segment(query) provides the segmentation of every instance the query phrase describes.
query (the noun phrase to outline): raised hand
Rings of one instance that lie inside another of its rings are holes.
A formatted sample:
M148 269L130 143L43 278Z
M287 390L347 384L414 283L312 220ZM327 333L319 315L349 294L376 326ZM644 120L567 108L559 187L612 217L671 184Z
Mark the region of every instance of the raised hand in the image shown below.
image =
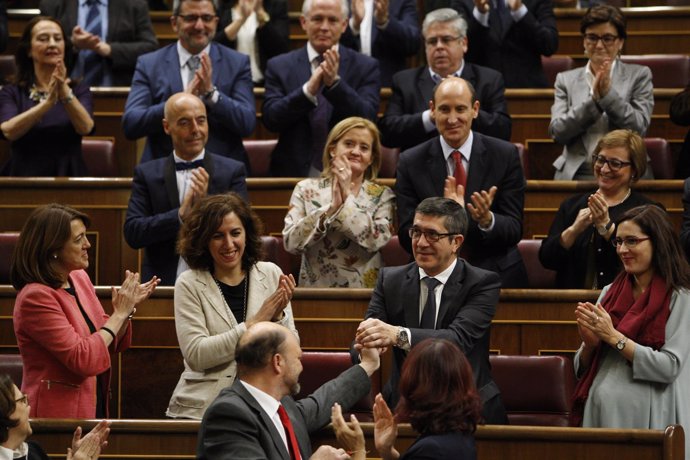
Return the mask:
M256 322L265 321L277 321L281 319L284 310L290 301L296 287L296 283L292 274L280 276L278 288L264 301L260 309L251 319L246 321L246 326L249 327Z
M339 60L339 54L336 48L336 44L334 46L327 50L323 53L324 61L319 65L323 70L323 82L325 86L330 87L338 80Z
M373 409L374 421L374 427L375 445L377 450L384 460L397 459L400 455L394 447L398 432L397 429L397 424L391 411L380 393L375 398Z
M366 456L365 440L363 432L359 423L354 414L351 415L349 425L344 419L341 406L336 402L332 407L331 420L335 435L338 441L351 456L352 460L364 460Z
M461 206L465 207L464 194L464 186L460 185L456 185L456 180L454 176L448 176L445 181L444 186L444 198L448 198L453 200L460 204Z
M389 19L389 0L375 0L374 5L374 17L376 24L381 26L387 23Z
M474 192L471 196L472 203L467 203L467 209L471 217L482 227L487 228L491 223L492 218L491 211L491 207L497 190L497 186L492 186L488 192L483 190L478 192Z

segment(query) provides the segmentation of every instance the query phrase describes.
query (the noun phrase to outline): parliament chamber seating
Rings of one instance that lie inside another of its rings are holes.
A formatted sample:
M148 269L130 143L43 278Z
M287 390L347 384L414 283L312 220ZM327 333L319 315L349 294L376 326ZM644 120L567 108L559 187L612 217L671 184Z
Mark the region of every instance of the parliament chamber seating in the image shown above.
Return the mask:
M569 425L570 406L575 384L575 378L572 361L569 357L554 355L550 356L490 355L493 378L501 391L501 395L507 411L510 425L557 426L565 427Z
M381 146L381 155L382 157L381 166L378 173L378 178L395 178L397 166L398 159L400 154L400 148L392 148Z
M518 244L518 249L521 255L527 271L528 281L528 288L533 289L555 289L556 272L554 270L546 269L541 263L538 256L539 250L541 246L542 240L538 239L522 239Z
M671 150L669 144L666 139L658 138L645 138L644 141L646 149L650 159L650 163L655 179L675 179L675 166Z
M17 387L21 387L23 372L23 362L20 354L0 354L0 374L8 374Z
M542 56L541 59L543 69L550 87L554 86L556 79L558 73L573 69L575 67L575 63L572 57L568 56L563 56L554 55L550 56Z
M264 255L263 260L272 262L280 267L284 274L292 274L296 281L299 279L299 275L301 260L301 256L289 253L284 247L282 236L266 235L261 236Z
M520 143L514 143L515 147L517 148L519 157L520 159L520 163L523 169L523 174L526 180L529 179L529 159L528 152L524 144Z
M383 261L383 265L386 267L406 265L411 261L411 255L405 251L400 244L398 236L394 234L388 242L381 249L381 253Z
M303 370L300 376L300 392L295 398L300 399L308 396L325 383L335 378L353 365L349 352L324 352L304 351L301 359ZM381 390L381 373L379 369L371 377L372 384L370 392L352 407L350 413L355 414L360 422L368 422L373 421L372 409L375 397Z
M243 139L243 145L249 158L250 167L251 171L248 172L250 177L268 177L269 175L271 156L274 149L277 144L277 139L255 140L257 139Z
M16 72L16 68L15 59L13 55L0 55L0 84L4 84L8 82L9 77L13 76Z
M115 177L119 176L117 162L115 153L114 138L82 138L82 155L90 176L95 177Z
M684 88L690 80L690 56L683 54L648 54L644 55L621 55L622 62L643 65L649 67L652 73L652 79L654 88Z
M9 275L12 256L15 247L19 236L19 232L0 232L0 284L10 284L10 280Z

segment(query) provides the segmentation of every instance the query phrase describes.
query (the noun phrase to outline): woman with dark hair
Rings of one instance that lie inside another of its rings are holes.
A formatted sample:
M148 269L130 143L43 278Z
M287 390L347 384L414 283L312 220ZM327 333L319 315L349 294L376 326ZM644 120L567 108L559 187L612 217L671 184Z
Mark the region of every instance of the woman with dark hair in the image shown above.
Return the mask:
M375 124L365 118L349 117L334 125L327 138L322 158L323 170L320 178L309 178L299 182L293 192L283 231L285 249L294 254L302 254L299 282L301 287L374 287L382 260L379 250L390 240L394 216L395 196L391 188L374 182L381 164L381 149L379 132Z
M585 55L589 57L588 63L583 67L559 73L555 83L555 99L551 111L549 134L558 143L565 146L563 152L553 164L556 170L554 178L558 180L589 180L593 178L591 156L598 141L604 134L615 129L630 129L644 136L649 126L654 103L651 71L648 67L623 63L619 58L627 35L625 18L619 9L610 5L600 4L589 8L582 18L580 28L582 34ZM651 167L642 179L652 178Z
M625 269L611 284L603 289L597 303L578 303L575 313L582 342L574 361L576 374L580 379L576 388L573 411L573 424L592 427L662 429L671 424L690 426L690 367L686 362L690 354L690 267L684 256L677 234L665 211L653 205L632 208L620 218L612 241ZM685 443L690 442L690 430L686 430ZM686 459L690 459L690 451L686 451Z
M286 275L273 263L260 261L262 249L261 243L262 223L246 202L236 192L203 197L182 224L177 245L178 251L191 268L179 276L176 282L174 300L176 330L185 368L172 395L166 415L173 418L201 419L206 409L222 389L231 385L236 375L235 348L240 338L250 325L262 321L274 321L290 329L298 336L294 323L290 302L296 284L292 275Z
M131 340L130 320L138 304L149 296L159 282L155 277L145 284L139 284L139 275L128 271L120 289L112 288L113 315L109 316L105 313L87 273L89 242L85 231L90 222L88 216L72 208L57 204L51 204L37 208L31 213L21 232L12 258L10 277L13 286L18 291L13 314L14 329L23 363L22 390L35 405L31 408L30 417L59 418L107 418L111 360L110 353L123 351L129 347Z
M82 136L89 134L94 128L92 101L88 86L71 82L69 78L69 60L72 55L71 47L60 22L51 17L37 16L28 22L23 32L15 54L17 70L11 85L5 85L0 92L0 130L2 138L11 142L11 154L9 160L2 168L0 175L11 176L84 176L88 174L81 153Z
M255 85L262 86L264 81L264 74L268 59L290 51L288 5L286 0L223 0L219 8L220 19L214 40L249 56L252 78Z
M476 448L473 434L480 419L481 405L480 398L475 386L471 367L465 356L456 344L444 339L425 339L411 349L403 365L399 384L400 398L394 416L380 393L376 397L373 409L375 423L374 434L376 447L383 460L410 459L420 458L440 460L476 460ZM353 425L347 426L343 420L340 407L334 407L332 414L333 424L336 436L353 453L352 460L365 460L364 438L357 426L357 419L352 419ZM408 421L420 435L402 456L394 447L397 436L397 421Z
M33 432L29 421L30 401L27 395L21 393L8 375L0 373L0 460L45 460L49 458L38 444L26 440ZM81 434L81 427L77 427L73 436L72 447L67 449L67 460L94 460L98 458L102 447L107 444L110 423L104 420L99 423L93 430L82 439Z
M644 195L631 188L645 172L647 154L643 139L636 133L629 130L615 130L602 137L597 144L592 158L594 175L599 189L594 193L588 192L576 195L562 202L552 224L547 238L542 241L539 253L539 258L543 266L557 271L556 284L559 289L599 289L611 283L620 270L620 261L613 246L608 243L615 231L615 221L626 211L634 207L654 203Z

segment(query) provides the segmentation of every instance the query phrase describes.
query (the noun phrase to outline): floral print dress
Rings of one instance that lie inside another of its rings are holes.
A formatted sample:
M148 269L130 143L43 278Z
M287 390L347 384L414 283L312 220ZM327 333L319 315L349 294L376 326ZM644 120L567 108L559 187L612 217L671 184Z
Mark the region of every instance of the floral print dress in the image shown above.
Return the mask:
M357 196L350 195L334 215L327 219L326 212L331 204L331 178L311 178L299 181L291 197L289 209L284 221L283 235L285 247L290 253L303 254L298 285L302 287L375 287L378 271L383 264L379 250L390 240L395 209L395 195L389 187L364 180Z

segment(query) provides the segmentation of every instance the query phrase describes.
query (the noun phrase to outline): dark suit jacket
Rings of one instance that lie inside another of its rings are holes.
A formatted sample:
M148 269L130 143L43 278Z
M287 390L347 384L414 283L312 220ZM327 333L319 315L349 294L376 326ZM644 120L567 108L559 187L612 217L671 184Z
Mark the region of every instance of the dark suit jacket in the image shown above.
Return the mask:
M476 460L477 457L474 436L473 434L457 432L449 432L449 433L421 436L414 442L400 458L400 460L424 459L445 460Z
M495 221L493 229L484 233L468 213L468 228L462 250L469 262L476 266L499 273L504 287L526 287L526 270L516 245L522 237L524 198L526 184L516 147L510 143L474 132L465 198L465 203L470 203L472 193L483 190L488 191L494 184L498 189L491 207ZM398 163L395 189L398 207L399 239L402 246L411 254L411 241L407 231L413 223L415 207L424 199L433 196L443 196L444 181L448 173L440 142L440 137L436 137L402 153Z
M389 147L410 148L439 135L437 130L427 133L422 122L422 113L429 108L429 102L432 98L435 83L431 77L428 65L398 72L393 78L392 95L389 100L385 114L379 123L383 144ZM473 130L489 136L495 137L509 141L511 134L511 121L505 100L503 76L495 70L465 62L461 77L471 83L475 89L476 96L480 103L480 111L472 126Z
M690 178L685 179L682 199L683 201L683 217L680 235L682 245L689 260L690 260Z
M265 10L270 17L270 21L256 30L256 36L258 47L259 67L264 74L267 62L270 58L289 51L289 22L287 0L263 0L263 6ZM237 4L237 0L226 0L219 9L219 14L220 18L216 35L214 40L226 46L236 49L237 45L236 40L232 41L228 39L223 29L232 22L232 7Z
M264 125L270 130L279 133L279 141L272 155L270 169L271 175L287 177L303 177L308 175L311 164L311 152L312 140L309 113L316 107L303 93L302 86L311 76L311 65L308 61L307 50L306 46L269 60L265 76L265 97L262 110ZM323 94L328 104L328 124L330 129L338 122L350 116L359 116L375 121L379 107L380 81L378 64L375 59L360 54L344 46L340 46L339 82L330 88L324 88Z
M558 30L551 0L523 0L528 12L520 21L516 22L511 19L512 24L508 30L501 33L498 26L499 20L494 8L490 10L489 27L484 27L473 17L474 0L452 0L453 7L463 15L469 24L468 37L470 46L466 57L468 61L498 70L504 75L506 88L549 87L548 83L541 64L541 55L550 56L558 50Z
M177 43L173 43L156 51L139 57L122 120L125 134L130 140L148 136L141 162L168 156L173 149L170 137L163 131L164 104L171 95L183 91L184 87L181 78ZM213 69L212 75L213 82L221 96L215 104L207 104L209 132L207 149L240 161L249 169L248 157L242 143L242 137L250 135L256 125L256 116L252 82L248 56L239 53L224 46L211 42L210 54Z
M9 35L8 25L7 8L6 0L0 0L0 52L4 52L7 46Z
M392 325L410 328L412 348L426 338L446 339L456 343L465 354L472 368L477 388L483 404L482 412L487 423L508 423L498 388L491 376L489 359L490 327L499 298L500 280L495 273L477 268L458 257L456 266L443 289L437 320L437 329L422 329L419 325L419 307L420 287L418 265L414 262L404 266L383 268L379 272L378 280L364 319L375 318ZM406 354L402 349L393 346L393 364L390 378L384 389L384 395L390 407L395 407L399 398L398 387L402 367Z
M124 227L124 238L133 249L145 248L142 268L142 279L148 280L154 275L161 277L161 285L174 285L179 257L174 249L181 224L178 215L180 203L173 155L141 164L135 168L131 195L128 205ZM204 166L210 177L208 195L234 191L247 200L246 172L243 164L228 158L212 154L207 149L204 158Z
M130 86L134 69L138 56L156 50L159 46L151 23L148 6L144 0L109 0L108 5L108 29L106 41L112 48L112 55L105 61L113 74L113 86ZM78 0L41 0L40 5L41 14L48 15L60 20L69 39L72 30L78 23Z
M421 35L416 0L389 0L389 21L385 29L380 29L372 19L371 44L371 56L379 61L381 76L381 86L390 88L393 75L397 72L407 68L406 58L414 55L418 52L421 41ZM361 35L354 36L349 26L339 41L344 45L361 52Z
M290 456L272 421L255 399L237 378L231 387L223 389L204 415L199 432L197 450L197 460L205 460L251 458L273 460L290 460ZM306 398L296 401L289 395L280 400L291 420L303 459L308 459L312 453L309 434L330 423L332 405L337 402L346 410L370 391L370 379L360 366L353 366L335 379L326 383Z

